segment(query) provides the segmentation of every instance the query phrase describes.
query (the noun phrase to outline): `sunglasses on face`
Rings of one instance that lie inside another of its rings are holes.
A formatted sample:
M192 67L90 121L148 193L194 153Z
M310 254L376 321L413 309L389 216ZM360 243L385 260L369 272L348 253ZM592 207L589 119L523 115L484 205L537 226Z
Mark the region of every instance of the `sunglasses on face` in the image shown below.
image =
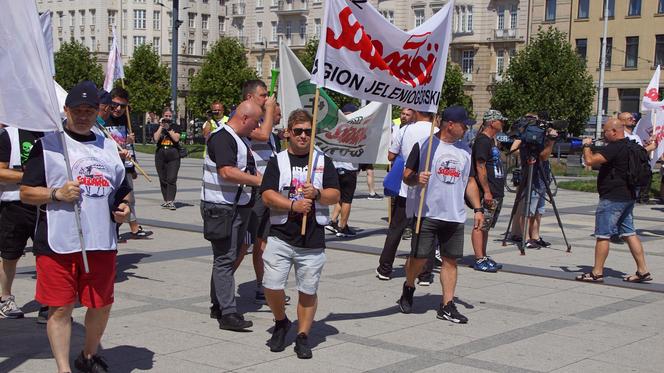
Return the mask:
M127 104L118 103L113 102L110 106L114 109L119 107L124 109L124 108L128 106Z
M303 132L305 135L310 137L312 133L312 129L310 128L306 129L300 128L295 128L291 130L294 135L297 136L301 136Z
M217 111L214 110L210 112L213 114L218 114L222 111L215 110Z

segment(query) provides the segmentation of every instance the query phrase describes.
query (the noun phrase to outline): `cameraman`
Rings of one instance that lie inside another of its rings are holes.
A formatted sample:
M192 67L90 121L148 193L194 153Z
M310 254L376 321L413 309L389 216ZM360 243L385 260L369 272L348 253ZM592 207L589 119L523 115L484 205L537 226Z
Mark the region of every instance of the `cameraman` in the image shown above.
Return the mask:
M544 247L548 247L552 244L543 240L540 235L540 231L541 218L545 211L544 205L545 203L546 189L550 182L551 167L548 160L552 153L558 134L556 130L552 128L547 128L544 142L540 144L529 144L522 140L519 146L520 160L523 176L522 180L528 181L528 157L534 157L536 162L533 169L532 185L530 199L530 208L528 212L529 226L528 232L526 232L527 237L521 238L526 242L525 247L533 249ZM524 223L522 215L514 221L518 222L512 230L513 233L520 234ZM523 211L520 207L517 211ZM524 184L524 189L528 186ZM521 203L526 203L523 199Z
M180 137L180 129L178 125L173 122L173 111L168 107L164 109L163 116L160 120L158 129L154 133L153 138L157 146L155 157L155 164L160 183L161 191L164 201L161 208L172 210L177 210L174 201L177 190L177 178L180 166L180 156L178 148Z
M625 137L623 121L611 117L603 126L604 138L608 145L593 153L592 148L592 138L583 138L583 156L586 166L600 166L599 174L597 178L597 188L600 200L595 215L595 230L594 234L596 238L595 253L595 262L592 270L576 277L577 281L594 282L602 282L604 266L609 250L609 240L612 235L619 235L626 242L635 261L637 269L635 274L626 276L623 281L632 282L640 282L651 281L652 277L648 271L642 244L634 229L633 218L633 210L635 203L635 199L627 179L629 164L628 150L629 144Z

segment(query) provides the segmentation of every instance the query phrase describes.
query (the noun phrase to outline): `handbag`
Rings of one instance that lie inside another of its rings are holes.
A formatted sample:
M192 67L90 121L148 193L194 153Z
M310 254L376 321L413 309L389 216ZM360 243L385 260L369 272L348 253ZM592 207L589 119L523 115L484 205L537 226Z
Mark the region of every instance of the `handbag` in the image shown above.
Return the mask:
M203 221L203 230L204 238L209 241L213 241L226 239L231 236L233 224L237 210L237 206L242 190L242 186L239 186L231 209L229 210L226 205L216 204L202 201L201 209ZM203 185L204 199L205 197L205 186Z
M188 151L186 147L182 146L178 143L177 149L178 147L179 156L180 158L184 158L188 156Z
M390 197L394 197L399 196L399 192L401 187L401 183L403 178L403 174L405 166L405 162L402 156L398 155L394 160L393 164L391 168L385 177L383 181L384 195Z

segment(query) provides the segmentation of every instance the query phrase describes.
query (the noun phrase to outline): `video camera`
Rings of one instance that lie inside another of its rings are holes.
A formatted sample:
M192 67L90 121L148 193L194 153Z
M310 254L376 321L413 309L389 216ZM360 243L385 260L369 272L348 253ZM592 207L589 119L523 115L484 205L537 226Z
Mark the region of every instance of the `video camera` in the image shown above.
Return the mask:
M546 141L547 139L558 140L565 138L569 124L567 121L561 120L548 120L540 119L534 116L525 116L516 120L513 125L512 136L521 140L524 145L531 147L536 147L545 146ZM559 136L553 137L548 136L547 133L550 128L556 130Z

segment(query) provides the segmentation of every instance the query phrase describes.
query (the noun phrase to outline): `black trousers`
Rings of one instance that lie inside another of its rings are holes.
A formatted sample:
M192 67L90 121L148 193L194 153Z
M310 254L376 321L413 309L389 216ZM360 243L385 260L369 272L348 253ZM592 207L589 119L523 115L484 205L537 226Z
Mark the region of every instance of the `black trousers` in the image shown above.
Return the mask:
M178 149L173 147L169 147L167 148L160 148L156 151L155 158L155 164L160 183L161 191L164 201L174 201L177 190L177 178L180 166L180 158Z

